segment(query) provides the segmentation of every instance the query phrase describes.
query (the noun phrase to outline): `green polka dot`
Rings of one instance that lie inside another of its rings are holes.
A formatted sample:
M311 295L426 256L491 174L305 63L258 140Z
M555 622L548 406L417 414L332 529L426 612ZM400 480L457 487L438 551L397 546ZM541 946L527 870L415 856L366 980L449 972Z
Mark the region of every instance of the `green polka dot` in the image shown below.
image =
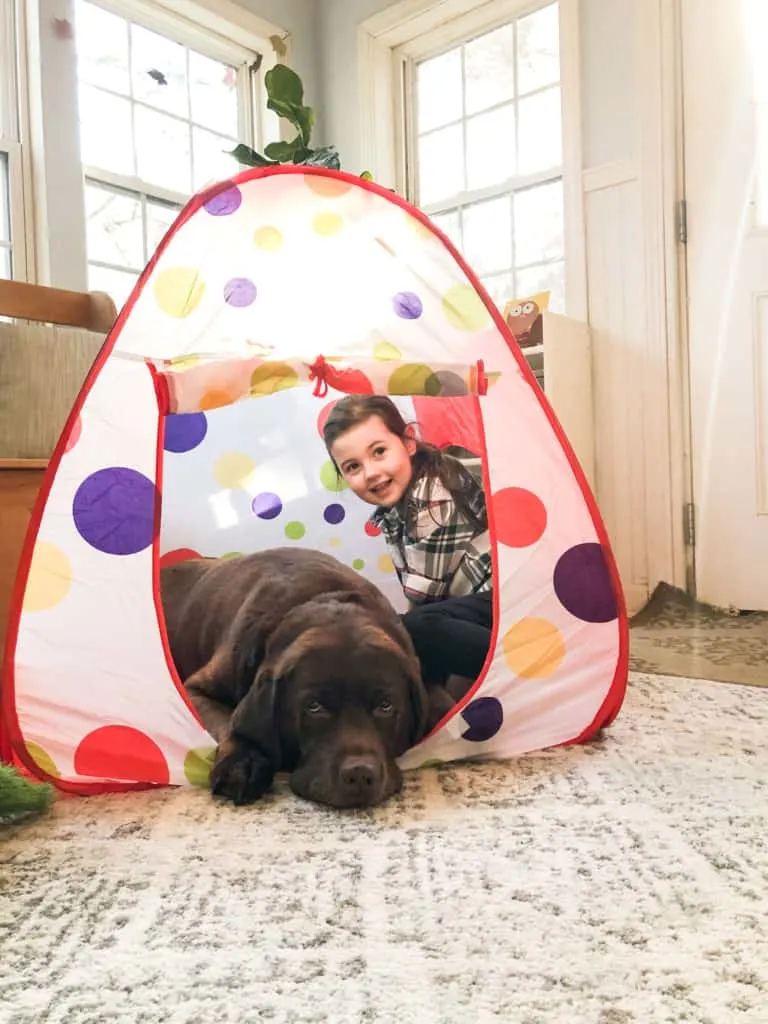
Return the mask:
M400 366L390 376L387 389L389 394L400 395L420 395L429 394L428 387L429 383L435 376L433 371L428 365L411 363Z
M290 540L299 540L303 538L307 530L302 522L294 521L287 524L285 528L285 536Z
M356 559L352 561L352 566L355 570L360 571L365 568L365 562L361 559Z
M228 552L221 556L224 559L230 559L242 557L244 553L236 551Z
M215 756L216 747L190 749L186 756L184 763L184 773L187 780L193 786L205 787L209 785L210 774Z
M482 299L472 286L465 284L460 284L451 288L444 296L442 302L444 314L451 325L460 330L470 332L478 331L490 322L491 316Z
M333 462L329 459L321 468L319 476L323 487L332 492L337 493L347 489L348 485L344 479L338 475L336 468Z

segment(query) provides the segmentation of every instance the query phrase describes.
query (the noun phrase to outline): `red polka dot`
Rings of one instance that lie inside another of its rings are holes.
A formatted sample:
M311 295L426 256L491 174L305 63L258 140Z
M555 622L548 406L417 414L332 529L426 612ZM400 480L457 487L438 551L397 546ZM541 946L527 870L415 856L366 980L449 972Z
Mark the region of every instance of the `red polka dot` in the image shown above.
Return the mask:
M317 424L318 432L322 440L325 425L335 405L337 400L333 400L325 405L318 415Z
M81 417L78 415L74 423L70 434L65 444L64 452L69 452L77 443L81 436L82 426Z
M365 533L370 537L377 537L381 535L381 529L374 524L369 520L365 524Z
M532 545L542 537L547 524L547 511L540 499L530 491L522 488L510 487L498 491L493 497L493 509L498 542L509 547L520 548Z
M90 733L80 743L75 753L74 762L75 773L82 776L137 782L169 784L169 769L164 755L155 742L138 730L124 726L105 726Z
M201 554L193 549L183 548L168 551L160 557L160 568L164 568L187 560L201 558Z

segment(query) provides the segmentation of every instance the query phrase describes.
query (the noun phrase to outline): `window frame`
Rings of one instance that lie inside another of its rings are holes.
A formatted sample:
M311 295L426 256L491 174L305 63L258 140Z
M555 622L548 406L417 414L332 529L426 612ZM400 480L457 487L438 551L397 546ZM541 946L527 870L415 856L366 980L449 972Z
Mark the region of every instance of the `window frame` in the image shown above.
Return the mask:
M407 155L414 123L408 112L414 109L412 66L418 58L440 54L470 36L484 34L547 5L544 0L417 0L403 0L364 21L358 28L358 74L361 126L361 160L383 184L387 184L411 200L414 195L412 174ZM562 168L565 247L565 315L586 322L588 313L582 171L580 80L579 0L559 0L560 42L560 77L563 143Z
M7 163L8 199L10 227L10 243L3 243L2 248L10 252L11 262L11 280L28 281L29 271L27 259L27 228L25 212L23 158L21 142L21 102L18 52L21 48L21 17L16 0L0 0L0 150Z

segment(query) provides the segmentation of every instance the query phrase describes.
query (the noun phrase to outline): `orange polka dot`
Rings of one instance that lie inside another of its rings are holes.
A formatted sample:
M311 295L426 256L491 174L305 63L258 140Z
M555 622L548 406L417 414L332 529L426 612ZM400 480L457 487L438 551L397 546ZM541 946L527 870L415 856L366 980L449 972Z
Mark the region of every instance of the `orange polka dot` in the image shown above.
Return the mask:
M168 784L170 775L166 758L156 743L145 734L131 727L114 725L102 727L88 734L77 747L74 758L75 772L81 776L126 781Z
M351 190L352 186L350 182L321 174L305 174L303 180L307 187L316 194L325 197L336 197L344 194Z
M565 658L565 645L559 630L546 619L530 617L521 620L507 630L502 639L502 647L507 664L518 677L526 679L544 679L555 673Z
M244 395L233 393L223 389L214 389L209 390L204 393L199 402L199 410L204 411L218 408L232 404Z

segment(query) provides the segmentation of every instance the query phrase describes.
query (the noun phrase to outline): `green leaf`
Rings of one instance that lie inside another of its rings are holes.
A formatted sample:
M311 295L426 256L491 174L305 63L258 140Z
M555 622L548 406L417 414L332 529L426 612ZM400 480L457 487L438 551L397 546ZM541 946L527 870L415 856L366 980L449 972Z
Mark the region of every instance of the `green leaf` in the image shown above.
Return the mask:
M365 170L360 175L361 179L368 181L374 181L373 176L370 171Z
M293 70L282 64L277 64L265 74L265 85L269 99L287 107L298 108L303 107L303 86L300 78Z
M301 137L297 136L295 139L289 142L279 141L271 143L265 147L265 155L271 159L281 163L286 163L294 161L296 152L301 149Z
M250 147L241 143L232 150L226 151L231 155L241 164L245 166L253 166L261 167L268 166L274 166L276 161L268 159L257 152Z
M303 161L304 165L325 167L330 169L339 170L341 169L339 154L333 147L321 147L321 148L309 151L307 158Z

